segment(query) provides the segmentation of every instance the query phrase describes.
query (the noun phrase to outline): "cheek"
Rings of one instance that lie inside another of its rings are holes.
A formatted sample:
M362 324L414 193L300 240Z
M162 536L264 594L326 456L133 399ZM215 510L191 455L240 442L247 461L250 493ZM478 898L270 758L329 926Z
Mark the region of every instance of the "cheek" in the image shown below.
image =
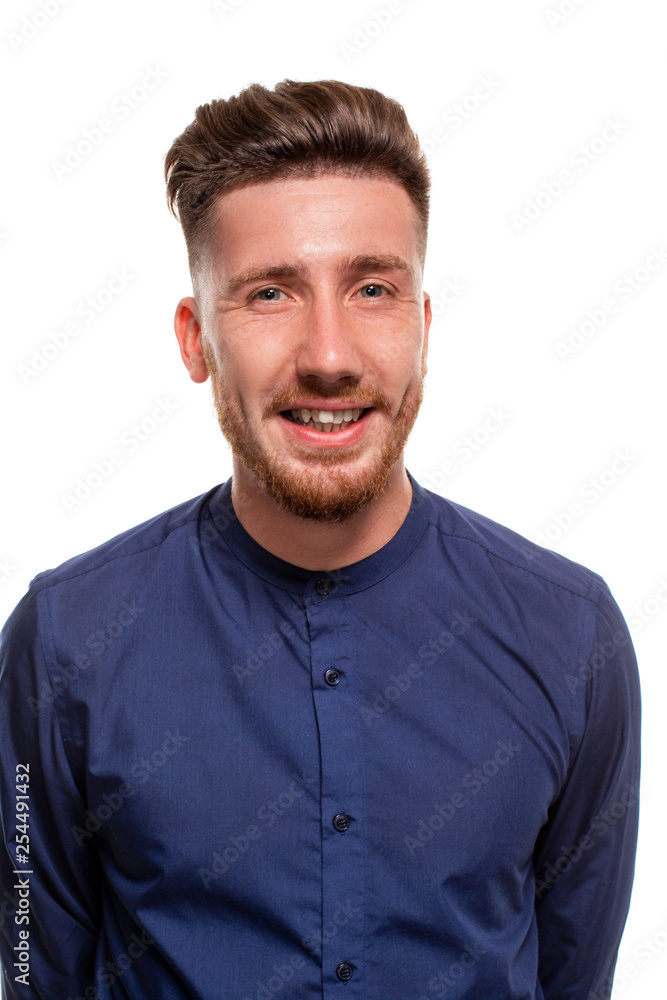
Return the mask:
M255 348L240 355L227 355L224 372L224 383L228 391L240 401L244 410L248 414L254 411L262 410L270 404L279 391L291 384L290 371L277 359L265 344L260 348Z
M385 386L386 390L396 397L400 397L422 379L422 352L406 351L404 345L396 342L389 346L376 370L379 382Z
M387 380L398 382L402 379L406 380L411 378L413 373L419 373L421 366L421 359L423 347L421 332L412 329L410 323L375 337L373 347L368 353L369 364L384 375Z

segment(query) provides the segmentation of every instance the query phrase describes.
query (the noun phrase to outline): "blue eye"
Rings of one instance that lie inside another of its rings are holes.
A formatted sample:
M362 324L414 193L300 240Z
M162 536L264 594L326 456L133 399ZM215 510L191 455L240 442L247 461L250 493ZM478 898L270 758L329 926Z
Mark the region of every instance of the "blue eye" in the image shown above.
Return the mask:
M369 284L362 287L359 291L368 291L370 295L366 296L361 296L363 297L376 298L381 297L385 290L384 287L378 284Z
M259 290L254 296L258 298L267 294L268 298L262 298L261 301L277 301L277 296L284 294L281 290L273 287L263 289Z

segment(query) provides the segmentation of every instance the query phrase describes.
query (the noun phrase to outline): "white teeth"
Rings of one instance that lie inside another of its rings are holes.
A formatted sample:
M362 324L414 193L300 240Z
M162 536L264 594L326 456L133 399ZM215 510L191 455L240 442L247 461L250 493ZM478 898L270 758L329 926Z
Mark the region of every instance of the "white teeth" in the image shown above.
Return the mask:
M318 430L329 433L335 430L344 430L359 418L364 409L360 408L331 411L301 408L303 409L291 409L291 415L296 422L312 427Z

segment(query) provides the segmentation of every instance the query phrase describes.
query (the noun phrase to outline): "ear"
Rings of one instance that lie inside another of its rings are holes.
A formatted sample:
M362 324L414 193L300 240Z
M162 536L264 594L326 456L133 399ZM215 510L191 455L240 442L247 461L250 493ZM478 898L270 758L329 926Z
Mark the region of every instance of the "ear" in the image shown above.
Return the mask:
M424 339L422 353L422 359L423 373L425 377L428 370L426 360L427 356L429 332L432 319L432 313L431 302L429 294L424 291Z
M208 377L208 372L201 347L201 327L198 308L196 301L193 297L185 297L179 301L175 311L174 325L176 336L179 343L181 356L193 382L204 382Z

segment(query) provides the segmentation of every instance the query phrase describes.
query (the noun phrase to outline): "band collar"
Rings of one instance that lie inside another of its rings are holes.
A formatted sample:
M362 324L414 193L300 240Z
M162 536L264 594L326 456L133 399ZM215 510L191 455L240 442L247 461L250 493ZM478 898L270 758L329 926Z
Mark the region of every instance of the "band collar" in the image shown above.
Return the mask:
M315 602L334 596L345 596L372 586L393 573L413 551L421 538L429 521L431 503L430 494L414 480L406 469L413 490L412 501L408 513L399 529L385 545L374 553L341 569L326 571L309 570L290 563L271 553L252 538L242 525L235 513L232 501L232 476L212 494L208 507L203 513L203 520L210 522L206 530L214 529L215 534L246 568L276 587L295 593L306 594Z

